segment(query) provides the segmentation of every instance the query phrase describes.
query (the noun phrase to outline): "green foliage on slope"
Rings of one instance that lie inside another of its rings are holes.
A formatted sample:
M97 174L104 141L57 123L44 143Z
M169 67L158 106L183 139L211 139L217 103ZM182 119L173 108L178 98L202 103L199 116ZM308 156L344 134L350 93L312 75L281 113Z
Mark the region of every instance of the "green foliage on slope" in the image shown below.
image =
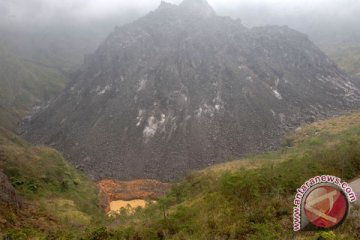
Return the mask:
M348 181L360 175L360 114L355 114L303 127L288 138L284 143L284 147L280 152L251 156L245 160L228 163L212 167L200 172L194 172L175 185L170 193L155 204L130 216L124 215L119 216L111 227L96 229L86 235L84 239L214 239L246 239L250 240L267 239L341 239L352 240L359 239L360 218L351 218L342 226L332 232L304 233L293 233L292 228L292 213L294 196L297 188L310 178L317 175L326 174L336 175Z
M353 44L340 43L342 44L323 44L322 48L340 67L349 73L359 78L360 78L360 44L351 43Z
M140 240L163 239L216 239L277 240L296 239L303 240L332 239L359 240L360 219L355 216L350 217L344 225L334 231L311 233L293 233L292 228L292 212L294 195L298 187L311 177L323 174L337 175L347 181L360 176L360 113L348 115L302 127L285 139L283 149L277 152L248 156L244 159L214 166L192 173L174 185L168 194L143 210L139 209L132 215L125 212L109 221L97 206L96 190L94 184L70 167L55 150L41 146L34 147L5 129L0 129L0 167L7 174L18 191L24 198L29 207L25 207L20 213L12 212L0 207L0 229L5 229L1 234L8 239L72 239L95 240L118 239ZM3 224L1 219L5 219L7 223Z
M0 204L0 224L0 229L5 231L5 236L13 236L10 239L28 239L34 236L45 236L54 232L76 233L83 228L104 218L102 210L98 205L97 189L95 184L68 164L58 152L53 149L43 146L33 146L4 128L0 128L0 169L7 175L21 197L24 201L24 206L22 209L13 211L9 208ZM19 238L19 236L26 236L23 238Z
M19 120L21 118L35 105L45 102L60 92L64 87L67 80L65 77L56 70L24 61L16 57L0 45L0 125L9 129L13 129Z

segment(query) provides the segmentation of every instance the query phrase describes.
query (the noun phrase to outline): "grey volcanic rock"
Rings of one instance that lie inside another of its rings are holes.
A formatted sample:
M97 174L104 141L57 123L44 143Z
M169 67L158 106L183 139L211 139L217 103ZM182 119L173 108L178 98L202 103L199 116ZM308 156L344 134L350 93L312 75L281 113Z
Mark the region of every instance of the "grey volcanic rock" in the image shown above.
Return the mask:
M91 56L86 59L83 66L64 92L25 123L25 136L33 142L51 145L64 152L74 165L96 179L105 178L130 179L153 178L165 181L174 179L189 170L201 168L247 153L274 149L285 132L304 122L310 122L342 111L351 109L359 105L359 81L351 79L314 45L305 35L285 27L260 27L249 29L243 26L240 21L218 16L205 0L186 0L178 6L162 2L159 8L131 24L116 29Z
M18 208L22 207L21 206L21 201L19 197L17 196L15 188L12 186L7 176L0 170L0 203L4 203L11 206Z

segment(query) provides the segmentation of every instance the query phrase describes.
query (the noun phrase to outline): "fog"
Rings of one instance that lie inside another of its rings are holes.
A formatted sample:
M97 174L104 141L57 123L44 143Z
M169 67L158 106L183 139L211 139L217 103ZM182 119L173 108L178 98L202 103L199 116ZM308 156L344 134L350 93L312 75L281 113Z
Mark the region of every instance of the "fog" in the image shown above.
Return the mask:
M120 26L136 19L157 8L160 4L160 0L125 1L120 0L0 0L0 41L6 42L17 51L27 52L44 47L44 43L53 46L55 42L64 45L56 48L68 48L70 52L78 51L76 62L79 62L85 53L93 51L98 45L116 26ZM335 43L346 41L353 41L360 42L360 1L356 0L305 0L299 1L285 0L207 0L219 15L240 18L244 25L250 27L264 25L285 25L307 34L313 40L318 43L330 42ZM182 0L167 0L174 4L179 4ZM68 42L58 42L60 36ZM33 44L23 43L28 40ZM66 54L59 51L55 54Z
M316 39L320 38L324 35L337 35L342 35L342 32L346 32L346 38L352 38L359 35L360 18L358 13L360 12L360 1L356 0L305 0L301 1L287 0L245 0L241 1L235 0L208 0L209 4L217 11L219 15L226 15L236 18L240 18L246 26L271 25L288 25L298 30L309 34ZM61 1L55 0L1 0L0 5L0 23L4 26L36 26L90 24L105 26L106 30L109 31L114 27L131 21L157 8L161 0L147 0L135 1L113 0L65 0ZM168 2L179 4L182 0L168 0Z
M45 24L63 21L76 21L80 22L116 20L124 16L128 17L132 14L134 18L144 14L156 8L159 4L161 0L143 0L139 1L109 0L64 0L60 1L56 0L1 0L0 5L0 10L2 23L26 23L33 22ZM352 24L356 23L360 23L360 18L358 14L360 11L360 1L356 0L305 0L301 1L287 0L245 0L241 1L235 0L207 0L220 15L229 15L235 18L240 18L248 25L285 24L295 20L310 21L306 18L310 15L314 18L322 17L321 22L329 21L329 23L335 21L348 22ZM167 2L179 4L182 0L168 0Z

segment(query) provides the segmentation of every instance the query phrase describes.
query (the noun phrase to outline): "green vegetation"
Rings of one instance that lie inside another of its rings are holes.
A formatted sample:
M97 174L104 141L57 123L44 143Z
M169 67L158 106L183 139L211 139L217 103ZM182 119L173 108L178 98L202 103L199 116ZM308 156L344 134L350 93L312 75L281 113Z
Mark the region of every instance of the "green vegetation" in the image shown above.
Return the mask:
M349 73L360 78L360 44L354 44L356 43L350 44L343 43L339 44L324 44L323 43L322 48L340 67Z
M110 227L94 229L83 238L88 239L247 239L251 240L264 239L329 239L359 239L359 234L357 230L360 226L360 218L350 218L347 223L334 231L311 233L293 233L292 228L292 212L294 195L297 188L303 184L306 180L316 175L329 174L341 177L345 180L350 180L360 175L360 114L355 114L303 127L290 136L284 143L284 148L278 152L246 157L246 160L230 162L209 168L200 172L194 172L175 185L170 193L156 203L143 210L139 210L131 216L122 213Z
M53 149L43 146L32 146L7 130L0 128L0 168L9 178L12 184L20 195L24 200L24 207L16 211L0 205L0 229L5 229L5 236L13 236L8 239L28 239L33 236L44 237L55 232L71 232L75 234L91 224L97 224L105 218L103 212L98 203L98 193L95 184L89 180L68 164L58 152Z
M4 47L0 45L0 125L9 129L14 129L18 121L35 105L45 102L60 92L64 87L67 80L65 77L56 70L21 60L7 51Z
M248 156L243 159L213 166L201 171L193 172L174 185L169 193L155 203L149 203L146 209L138 209L131 215L125 210L115 217L107 219L97 206L97 193L94 185L66 163L59 153L52 149L41 146L32 146L3 128L0 132L0 167L10 178L13 184L29 205L20 213L12 212L0 207L0 227L6 226L3 236L7 239L72 239L95 240L120 239L136 240L167 239L171 240L190 239L216 239L273 240L284 239L314 240L323 239L330 240L335 239L354 240L359 239L360 218L354 216L349 218L345 224L336 230L311 233L293 233L292 228L292 215L294 194L297 188L314 175L329 174L338 176L348 181L360 176L360 113L355 113L301 127L285 139L283 148L276 152ZM7 223L3 225L1 219L5 219Z

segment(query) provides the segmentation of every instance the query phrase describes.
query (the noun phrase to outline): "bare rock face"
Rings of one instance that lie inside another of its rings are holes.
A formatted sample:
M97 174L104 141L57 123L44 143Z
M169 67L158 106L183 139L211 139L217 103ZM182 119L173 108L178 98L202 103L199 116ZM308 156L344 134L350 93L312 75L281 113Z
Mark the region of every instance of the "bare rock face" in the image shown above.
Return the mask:
M15 208L20 208L21 206L21 201L19 197L17 196L15 188L12 186L7 176L1 171L0 172L0 203L4 203L11 206Z
M63 93L33 116L25 125L24 135L33 142L51 145L62 151L73 164L95 179L112 178L125 180L138 179L158 179L164 181L172 180L192 169L198 169L248 153L274 149L285 132L305 122L309 122L359 106L359 81L351 78L342 71L309 40L305 35L285 27L260 27L248 29L238 20L218 16L205 0L186 0L178 6L163 2L158 9L130 24L116 29L91 56L87 57L82 68Z

